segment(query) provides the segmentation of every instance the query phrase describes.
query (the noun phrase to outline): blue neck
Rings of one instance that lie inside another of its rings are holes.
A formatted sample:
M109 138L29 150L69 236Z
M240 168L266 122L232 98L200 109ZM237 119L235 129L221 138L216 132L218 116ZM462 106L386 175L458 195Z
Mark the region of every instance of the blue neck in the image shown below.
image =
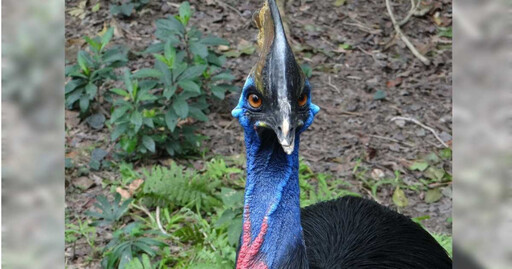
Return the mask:
M252 255L252 262L263 264L267 267L252 267L256 268L278 268L290 255L290 251L296 251L305 252L300 219L300 207L298 173L299 134L295 140L295 151L290 155L286 155L276 138L269 138L262 142L255 132L246 133L245 140L247 149L247 179L244 202L244 228L247 236L242 236L241 243L240 255ZM252 244L253 254L242 253L247 251ZM253 255L255 251L257 251L257 255ZM250 233L250 241L248 236ZM260 239L258 244L258 236Z

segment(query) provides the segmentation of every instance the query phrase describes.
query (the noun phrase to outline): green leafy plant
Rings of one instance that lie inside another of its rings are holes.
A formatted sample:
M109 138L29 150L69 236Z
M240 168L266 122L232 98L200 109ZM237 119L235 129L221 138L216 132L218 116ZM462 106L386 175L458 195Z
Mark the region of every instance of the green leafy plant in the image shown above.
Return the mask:
M145 254L153 258L157 253L157 249L162 249L166 244L160 240L150 237L156 233L146 230L142 224L137 222L133 222L125 226L125 227L114 232L112 240L105 246L105 253L101 265L106 269L121 268L125 268L132 263L132 260L140 258L144 259L143 256Z
M126 86L126 90L117 88L110 90L114 93L123 97L115 100L114 103L115 108L111 116L110 121L115 127L110 137L114 141L120 138L117 145L126 155L134 155L134 153L139 153L156 152L155 138L159 142L167 140L165 132L158 132L157 125L162 125L161 121L163 120L161 113L157 114L158 110L158 97L149 91L156 83L143 83L139 84L136 80L132 81L129 72L125 70L124 81ZM155 120L157 124L155 127Z
M438 27L438 34L436 34L440 37L444 37L449 38L451 39L453 36L452 31L452 27Z
M91 153L91 159L90 157L89 167L94 170L99 170L101 166L105 167L105 163L104 159L108 154L109 153L100 148L95 148Z
M154 68L146 68L139 70L132 74L125 72L124 79L125 89L118 88L110 90L121 97L114 102L114 109L110 121L114 128L111 136L112 140L119 140L118 146L126 155L137 158L156 153L165 150L170 156L187 154L193 152L198 148L203 137L195 133L194 122L208 120L209 104L212 100L224 98L226 91L236 90L230 83L234 78L229 71L222 68L226 57L217 55L210 47L228 43L224 40L214 36L202 37L202 33L194 28L187 26L191 15L190 5L185 1L180 7L180 14L174 17L158 20L156 35L161 41L149 47L146 52L152 52L156 60Z
M72 109L79 108L82 118L90 115L90 111L91 103L97 102L99 97L99 86L108 79L116 79L114 69L127 63L127 50L121 46L114 46L107 48L113 36L114 29L110 28L102 35L94 38L84 37L85 41L89 44L89 52L81 50L78 52L76 64L66 67L66 77L70 78L65 87L65 101L67 109ZM93 118L88 119L89 124L94 128L98 129L102 128L105 118L102 114L98 114Z
M228 237L227 238L230 245L235 246L237 245L239 240L242 228L243 202L243 198L244 192L241 190L237 190L230 188L225 188L225 187L221 189L221 197L223 204L224 209L217 220L215 224L216 227L226 227L227 229Z
M321 173L315 174L306 163L301 160L299 164L299 186L301 190L300 195L301 206L303 207L323 201L329 200L348 195L355 196L360 196L360 194L351 191L345 188L351 188L350 184L340 179L332 179L329 175ZM313 182L316 181L315 187L309 182Z
M124 16L128 17L131 16L134 11L142 9L145 5L149 3L149 0L113 0L114 4L110 4L110 13L114 16Z
M101 211L87 211L85 215L98 219L90 224L93 226L101 226L110 225L121 219L127 211L132 199L128 199L121 204L121 195L118 193L116 193L113 201L111 204L105 196L101 195L97 197L97 203L95 203L95 207Z
M122 162L120 163L111 163L110 169L119 169L119 176L114 178L108 179L110 178L104 178L101 183L103 188L110 187L110 192L114 194L119 186L124 189L128 189L130 184L135 180L141 178L142 176L138 171L133 168L133 163ZM105 162L103 160L103 165Z
M390 185L394 190L393 194L392 199L395 205L399 207L404 207L408 205L408 199L403 189L407 189L418 192L423 188L422 184L418 183L412 184L411 185L407 184L401 179L401 174L399 170L394 172L395 178L386 178L378 179L368 176L368 168L361 166L361 159L358 159L353 169L352 173L355 178L363 183L363 187L369 190L374 199L378 201L377 193L380 187L384 185Z
M141 258L137 258L133 259L126 265L126 269L151 269L155 268L151 265L151 262L149 256L146 254L142 254Z
M204 266L208 265L208 268L234 268L236 255L234 244L230 243L228 231L224 228L219 228L211 224L207 219L203 218L198 214L194 220L195 229L201 234L201 244L196 244L191 250L190 257L191 255L190 264L186 267L199 268L207 268Z
M77 219L76 224L72 223L66 223L65 240L67 243L71 243L75 242L80 238L84 238L87 243L92 249L94 252L96 249L96 228L89 225L88 221L84 221Z

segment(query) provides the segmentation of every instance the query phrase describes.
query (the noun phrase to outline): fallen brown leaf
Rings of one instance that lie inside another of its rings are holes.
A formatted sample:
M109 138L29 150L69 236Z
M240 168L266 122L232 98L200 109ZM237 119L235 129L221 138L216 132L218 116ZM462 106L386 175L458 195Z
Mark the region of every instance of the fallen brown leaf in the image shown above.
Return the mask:
M134 180L130 185L129 183L128 190L131 195L133 195L137 189L141 186L144 181L143 179L138 179Z
M124 199L128 199L132 197L131 196L130 192L126 190L121 187L117 187L116 190L116 192L120 194Z

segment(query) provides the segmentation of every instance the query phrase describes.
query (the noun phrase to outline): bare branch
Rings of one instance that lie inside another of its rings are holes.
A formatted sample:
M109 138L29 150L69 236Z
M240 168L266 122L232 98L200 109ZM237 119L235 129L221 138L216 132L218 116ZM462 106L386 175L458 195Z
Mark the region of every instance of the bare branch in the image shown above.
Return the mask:
M419 6L420 2L419 0L416 4L415 0L411 0L411 8L409 12L406 16L399 24L399 26L402 26L407 23L412 16L416 11Z
M393 25L396 33L400 36L401 39L406 45L413 54L415 56L424 64L426 65L430 65L430 60L429 60L424 56L420 53L417 50L414 46L409 40L405 34L401 31L400 26L397 22L390 5L390 0L386 0L386 6Z
M328 85L335 89L337 92L337 93L341 93L341 92L338 87L331 83L331 76L329 76L328 79Z
M400 120L412 122L427 130L431 132L435 137L444 147L449 148L449 146L442 140L434 129L425 125L417 120L412 118L404 117L396 116L398 117L394 117L389 121L393 121Z

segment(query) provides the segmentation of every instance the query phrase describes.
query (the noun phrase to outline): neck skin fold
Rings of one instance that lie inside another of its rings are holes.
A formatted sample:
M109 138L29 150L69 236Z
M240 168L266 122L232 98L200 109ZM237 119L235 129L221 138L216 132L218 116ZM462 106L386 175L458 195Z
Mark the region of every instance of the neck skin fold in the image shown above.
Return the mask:
M237 263L237 269L246 268L279 268L291 255L290 251L300 251L305 253L305 249L300 220L300 192L298 180L298 161L299 135L296 135L294 152L290 155L285 153L275 137L260 139L256 132L247 130L245 139L247 150L247 180L244 201L244 208L243 229Z

